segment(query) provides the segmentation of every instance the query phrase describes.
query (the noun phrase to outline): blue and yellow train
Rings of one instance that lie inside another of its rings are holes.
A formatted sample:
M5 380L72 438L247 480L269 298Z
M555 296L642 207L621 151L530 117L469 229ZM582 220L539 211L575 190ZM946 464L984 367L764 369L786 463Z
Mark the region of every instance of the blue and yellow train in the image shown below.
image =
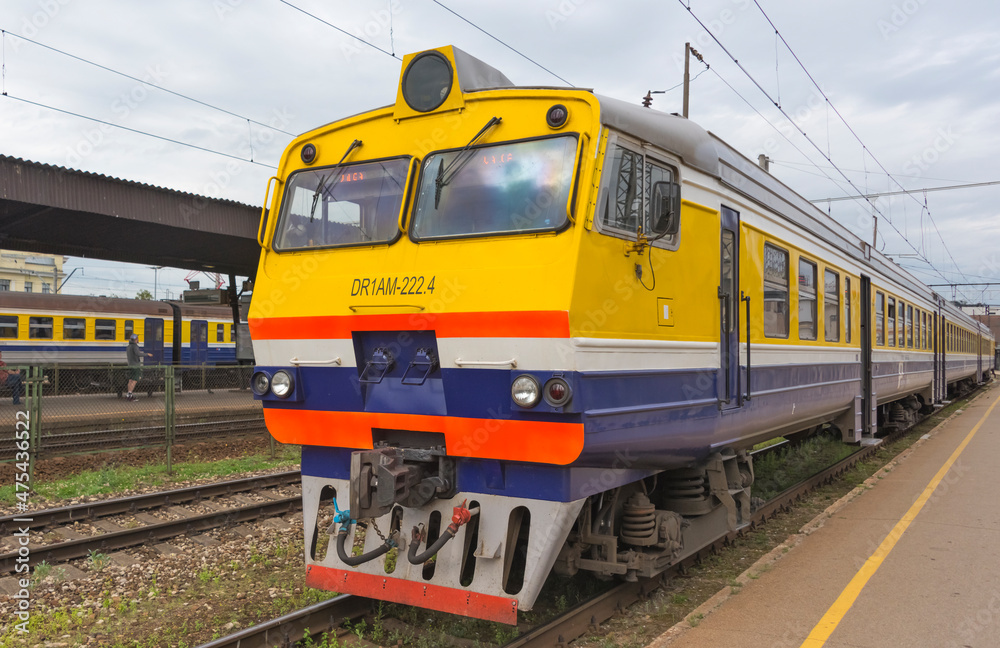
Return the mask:
M51 294L0 292L0 350L8 365L60 366L62 383L65 388L84 387L108 374L100 369L112 365L125 365L129 336L137 334L147 365L236 365L235 330L231 308L219 306L185 304L178 302Z
M328 124L295 139L283 154L259 237L262 250L249 322L258 365L252 381L271 433L281 442L301 444L308 584L513 624L517 611L530 609L549 574L587 571L624 578L653 575L745 521L749 512L754 469L746 450L762 440L833 425L848 442L869 442L884 427L904 424L958 387L986 380L994 369L993 340L987 330L728 145L690 121L577 89L517 87L501 72L451 46L406 56L394 104Z

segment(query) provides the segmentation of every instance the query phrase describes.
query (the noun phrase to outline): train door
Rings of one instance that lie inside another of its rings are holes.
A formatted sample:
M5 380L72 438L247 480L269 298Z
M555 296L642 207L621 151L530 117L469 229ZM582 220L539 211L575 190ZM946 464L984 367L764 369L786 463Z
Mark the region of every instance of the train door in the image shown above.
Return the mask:
M743 396L740 386L740 339L739 316L740 296L739 267L740 251L739 228L739 213L723 205L721 212L721 252L720 285L718 291L720 306L721 323L720 340L721 359L718 387L719 401L721 409L728 409L742 406Z
M164 323L162 319L158 318L145 318L144 323L143 353L153 355L151 357L146 356L145 364L152 365L159 365L164 364Z
M190 320L190 326L189 349L188 364L195 365L203 365L207 363L208 352L207 345L207 333L208 325L206 320Z
M940 401L947 399L947 345L948 338L947 331L947 322L946 318L942 313L940 317L940 328L939 343L940 347L939 362L939 377Z
M981 383L983 374L983 361L982 344L983 340L981 330L978 332L977 343L977 383Z
M871 281L870 277L861 274L860 295L860 306L861 378L862 385L861 394L861 422L862 438L875 436L877 421L877 398L873 391L872 330L873 319Z
M942 400L940 393L941 389L940 371L939 344L938 328L939 312L934 312L932 320L932 332L931 336L932 344L933 366L932 384L933 402L936 403Z

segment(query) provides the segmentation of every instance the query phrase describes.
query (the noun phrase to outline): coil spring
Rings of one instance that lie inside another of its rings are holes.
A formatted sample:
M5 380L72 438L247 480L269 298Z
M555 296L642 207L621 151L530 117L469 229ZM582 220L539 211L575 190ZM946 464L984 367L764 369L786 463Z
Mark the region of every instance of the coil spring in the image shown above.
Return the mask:
M704 498L707 493L707 487L704 474L700 473L698 475L689 477L676 477L671 479L666 485L666 493L668 498L673 499Z
M655 507L644 497L631 499L624 505L621 536L627 541L640 541L652 538L656 530Z

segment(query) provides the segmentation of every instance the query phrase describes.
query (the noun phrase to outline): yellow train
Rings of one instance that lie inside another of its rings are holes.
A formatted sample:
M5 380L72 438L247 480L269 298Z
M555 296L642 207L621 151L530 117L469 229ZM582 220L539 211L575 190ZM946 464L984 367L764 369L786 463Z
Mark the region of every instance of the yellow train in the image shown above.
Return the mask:
M948 388L985 379L993 370L993 341L988 331L715 136L685 119L575 89L517 87L504 74L452 46L406 56L394 104L324 125L294 140L283 155L258 237L263 249L249 319L257 365L252 383L276 439L301 445L309 585L513 623L518 610L530 609L551 570L566 575L582 570L625 578L652 575L741 523L749 512L753 470L746 450L759 440L834 425L848 442L861 442L945 398Z
M108 365L126 365L126 349L130 335L136 333L148 365L228 365L237 363L235 335L231 309L219 306L195 305L176 302L70 295L0 292L0 350L6 363L13 366L60 366L60 385L64 390L83 389L106 380Z

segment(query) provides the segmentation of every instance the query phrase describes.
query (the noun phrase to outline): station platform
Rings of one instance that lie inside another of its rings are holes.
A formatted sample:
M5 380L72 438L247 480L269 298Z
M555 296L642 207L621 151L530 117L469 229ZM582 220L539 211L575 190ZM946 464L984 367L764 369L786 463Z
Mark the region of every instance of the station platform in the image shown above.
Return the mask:
M1000 384L994 383L957 413L945 421L874 477L831 507L802 531L744 573L738 593L722 592L650 644L650 648L704 648L724 646L747 648L801 647L805 648L932 647L1000 647L1000 407Z

